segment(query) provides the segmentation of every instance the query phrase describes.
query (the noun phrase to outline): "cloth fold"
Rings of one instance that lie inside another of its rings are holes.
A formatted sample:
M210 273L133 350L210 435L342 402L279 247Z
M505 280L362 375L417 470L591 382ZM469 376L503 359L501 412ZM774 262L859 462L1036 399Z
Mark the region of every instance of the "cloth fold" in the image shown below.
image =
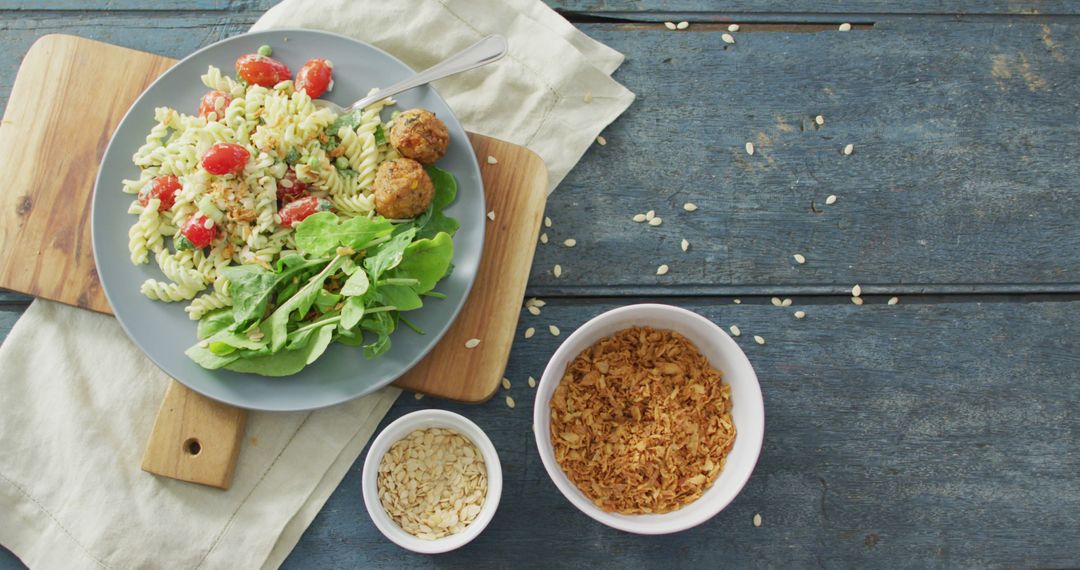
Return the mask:
M113 318L38 299L19 320L0 348L0 445L5 450L0 465L0 542L33 568L275 568L281 564L361 452L400 391L392 386L362 399L312 413L251 413L232 488L226 492L146 474L139 469L142 453L168 380L127 338ZM266 13L253 28L306 27L338 32L378 45L419 70L487 35L497 33L508 37L510 55L499 63L440 81L436 86L467 129L529 146L547 162L553 189L607 125L631 103L634 95L609 77L623 60L619 53L591 39L538 0L416 0L397 2L345 0L286 0Z

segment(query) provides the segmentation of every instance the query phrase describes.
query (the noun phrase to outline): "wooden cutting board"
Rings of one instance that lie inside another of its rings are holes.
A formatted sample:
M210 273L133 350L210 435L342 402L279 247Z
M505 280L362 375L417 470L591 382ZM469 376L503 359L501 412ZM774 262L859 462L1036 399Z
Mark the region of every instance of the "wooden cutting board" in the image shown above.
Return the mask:
M68 35L50 35L40 38L27 53L18 72L0 128L0 171L5 173L6 185L0 189L0 287L110 314L94 265L90 228L91 201L97 168L113 131L135 98L176 60ZM470 140L479 159L488 209L498 214L488 223L481 264L472 292L457 320L432 352L394 384L405 389L462 402L483 402L498 389L513 339L546 200L547 171L539 157L521 146L470 133ZM168 388L147 447L143 468L154 473L228 489L242 439L245 412L203 397L174 381ZM464 343L484 330L481 346L466 351ZM488 164L487 156L497 157L497 164Z

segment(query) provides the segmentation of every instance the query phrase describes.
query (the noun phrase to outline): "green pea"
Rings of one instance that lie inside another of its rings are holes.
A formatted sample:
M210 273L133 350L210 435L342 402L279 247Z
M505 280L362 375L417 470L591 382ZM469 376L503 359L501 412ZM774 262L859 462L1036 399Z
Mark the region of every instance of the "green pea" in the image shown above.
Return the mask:
M349 163L347 158L343 156L336 157L335 163L336 167L340 169L344 169L349 167Z
M319 168L319 161L317 157L312 156L312 157L308 157L307 164L310 168L317 169Z
M272 50L271 46L267 45L263 45L258 48L257 53L262 56L266 57L270 57L272 54Z

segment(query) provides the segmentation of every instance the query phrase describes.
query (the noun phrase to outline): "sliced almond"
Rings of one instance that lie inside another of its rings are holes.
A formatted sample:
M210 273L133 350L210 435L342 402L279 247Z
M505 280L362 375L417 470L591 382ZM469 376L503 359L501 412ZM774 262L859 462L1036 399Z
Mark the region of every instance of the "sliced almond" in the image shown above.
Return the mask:
M755 342L759 345L765 345L766 343L765 339L762 336L756 335L753 338Z
M533 337L535 333L535 328L533 327L528 327L524 332L524 338L528 339Z
M794 254L793 257L795 261L799 264L804 264L806 263L806 259L803 255L799 254Z
M673 22L664 22L664 26L669 30L673 31L677 29L677 25Z
M493 156L489 155L487 158L487 163L493 165L498 163L498 160Z
M553 325L549 325L549 331L552 336L559 336L560 334L560 330L557 326Z
M656 275L661 276L667 274L669 271L669 267L667 264L663 264L658 267L656 271Z
M899 298L895 296L889 299L887 303L889 305L895 305L899 303Z
M800 310L795 312L794 315L796 319L802 319L806 316L805 312Z
M575 247L577 243L575 239L571 238L564 240L563 244L564 244L565 247Z
M728 44L732 44L736 43L734 38L731 34L727 33L723 33L721 37L724 42Z
M729 328L730 332L732 336L737 337L741 335L741 329L736 325L731 325Z
M492 210L487 213L487 216L489 220L494 221L495 219L495 212Z
M754 144L751 142L746 142L745 145L745 150L747 154L752 156L754 154L755 150Z
M839 25L838 30L842 32L846 32L851 30L853 26L849 23L843 23Z
M685 252L689 250L690 244L688 240L684 239L682 239L680 246L682 251Z
M688 202L683 205L683 209L688 212L692 212L696 211L699 207L695 204L690 202Z
M553 266L553 274L555 278L560 278L562 274L562 269L561 265L557 264Z
M481 342L479 338L474 338L467 340L465 343L465 347L469 349L471 349L477 347L480 343Z

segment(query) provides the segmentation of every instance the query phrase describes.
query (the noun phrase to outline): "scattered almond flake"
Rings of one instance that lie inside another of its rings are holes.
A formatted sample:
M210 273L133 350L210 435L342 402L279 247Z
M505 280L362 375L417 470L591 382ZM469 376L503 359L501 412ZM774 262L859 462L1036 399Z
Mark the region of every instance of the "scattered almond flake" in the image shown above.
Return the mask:
M605 137L598 135L596 138L596 142L601 146L605 146L607 142Z
M527 303L537 307L540 308L546 306L546 302L538 298L531 298Z
M553 275L557 278L561 277L562 273L562 269L561 265L557 264L553 266Z
M731 325L729 328L730 332L732 336L737 337L741 335L741 331L739 327L736 325Z
M753 516L753 520L752 521L754 526L759 528L762 524L762 517L760 513L758 513Z
M735 23L731 24L727 28L729 32L737 32L740 28L739 24L733 24Z
M860 297L861 295L862 290L860 285L856 283L851 289L851 293L853 297Z
M759 345L763 345L767 343L765 340L762 336L756 335L753 338L755 342Z
M648 225L653 227L658 226L662 224L662 218L658 217L654 217L648 221Z
M688 212L692 212L697 211L698 207L697 205L693 203L688 202L683 205L683 209Z
M895 296L889 299L887 303L889 305L895 305L899 303L899 298Z
M591 103L593 99L593 98L592 94L587 92L583 97L583 101L586 103Z
M489 155L487 158L487 163L493 165L498 163L498 160L493 156Z
M688 28L689 26L689 22L685 21L681 21L676 26L678 30L684 30Z
M565 247L575 247L577 243L576 240L577 239L569 238L563 241L563 243Z
M550 217L545 216L544 221L544 225L547 229L552 227L552 221Z
M424 394L420 393L414 393L414 396L415 400L419 400L423 398L424 396Z
M549 240L548 236L545 232L540 235L540 242L543 244L547 244Z
M649 211L645 213L645 219L647 220L651 220L656 217L655 216L655 211L653 210L649 210Z
M823 126L825 122L824 116L819 114L814 118L814 122L819 126Z
M560 334L560 330L557 326L553 325L549 325L549 331L552 336L559 336Z
M509 379L505 377L504 376L501 380L501 384L503 388L507 390L511 389L512 384L511 383Z
M656 275L661 276L667 274L669 270L669 266L667 264L663 264L658 267L656 271Z
M688 240L684 239L682 239L680 246L682 251L685 252L689 250L690 244Z
M524 334L524 338L528 339L532 337L535 333L535 328L533 327L529 327L525 330Z
M780 306L782 305L782 301L780 298L776 297L772 297L771 300L772 305L776 306Z
M735 299L733 299L733 303L736 304L741 304L741 299L737 298Z
M831 195L826 198L825 204L830 205L834 204L837 200L837 196L835 195Z
M853 152L853 148L854 150L853 144L848 143L843 149L843 154L846 155L851 155Z
M480 343L481 342L479 338L474 338L467 340L465 343L465 347L469 349L471 349L477 347Z
M861 297L851 297L851 302L856 305L862 305L864 301Z
M510 396L508 394L505 399L506 405L511 409L515 408L515 403L514 399Z
M731 34L727 33L723 33L721 37L724 42L728 44L734 44L735 42L734 38Z
M843 23L839 25L838 30L842 32L850 31L852 29L852 25L849 23Z
M793 257L795 261L799 264L804 264L806 263L806 259L803 255L799 254L794 254Z
M529 375L527 382L530 388L535 388L537 384L537 383L534 377L530 376Z
M783 308L784 307L788 307L792 305L793 301L789 298L785 298L782 303Z
M796 319L802 319L806 316L805 312L800 310L795 312L794 315Z
M539 316L541 313L541 309L535 306L530 306L528 307L527 308L528 312L534 316Z
M673 22L664 22L664 26L668 29L671 30L675 30L677 29L677 25Z
M640 222L644 222L648 219L647 218L645 214L640 214L640 213L633 216L632 221L640 223Z
M487 217L491 220L494 221L495 219L495 212L492 210L487 213Z
M754 144L751 142L746 142L745 145L745 149L747 153L747 154L752 156L754 153Z

